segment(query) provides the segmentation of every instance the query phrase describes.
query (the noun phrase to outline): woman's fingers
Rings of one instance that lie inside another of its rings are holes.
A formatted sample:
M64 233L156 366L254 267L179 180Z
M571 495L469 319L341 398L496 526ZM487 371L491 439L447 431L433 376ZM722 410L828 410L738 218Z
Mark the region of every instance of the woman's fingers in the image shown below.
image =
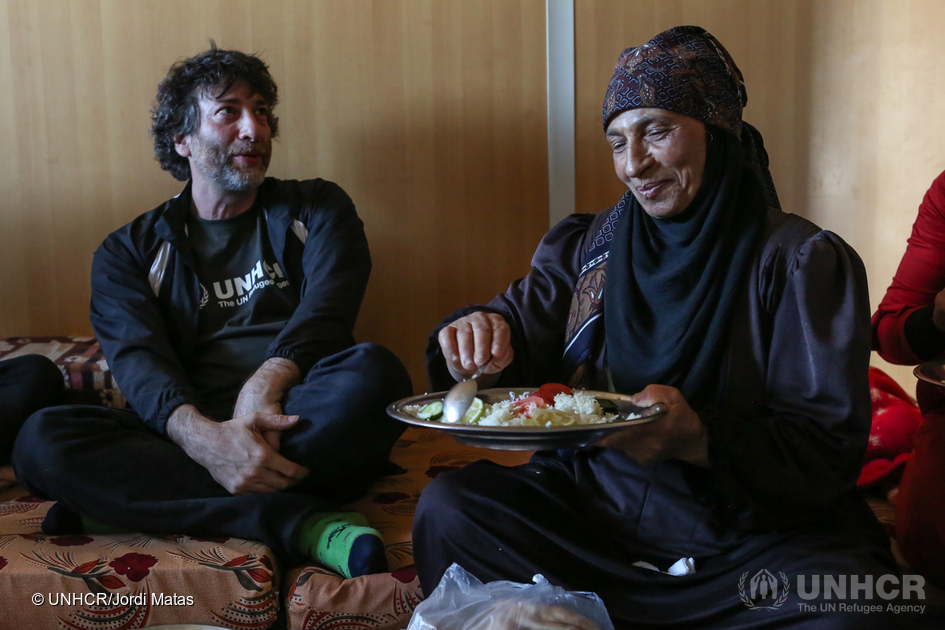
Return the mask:
M500 371L512 361L511 334L509 326L501 316L493 313L476 312L456 320L441 330L437 337L451 372L465 377L474 373L478 366L486 366L485 372L492 373Z

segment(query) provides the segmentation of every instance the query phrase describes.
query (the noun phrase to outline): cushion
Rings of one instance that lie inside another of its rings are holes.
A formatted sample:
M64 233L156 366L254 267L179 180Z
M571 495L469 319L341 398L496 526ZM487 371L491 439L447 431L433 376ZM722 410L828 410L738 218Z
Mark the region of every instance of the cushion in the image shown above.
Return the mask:
M906 393L892 378L877 368L869 367L869 376L872 410L872 422L867 450L857 486L862 489L883 485L898 484L906 463L912 456L915 436L922 419L918 406L913 398Z
M50 536L40 533L40 524L52 502L36 499L18 488L0 495L0 592L4 593L3 616L4 628L69 628L80 630L106 628L136 628L162 624L198 623L221 627L266 628L275 623L280 605L276 562L271 551L259 543L233 538L198 538L186 536L151 537L143 534Z
M52 360L63 373L66 386L64 403L69 404L96 404L124 408L126 401L115 383L100 346L94 337L64 337L14 337L0 340L0 360L6 359L28 354L41 354Z

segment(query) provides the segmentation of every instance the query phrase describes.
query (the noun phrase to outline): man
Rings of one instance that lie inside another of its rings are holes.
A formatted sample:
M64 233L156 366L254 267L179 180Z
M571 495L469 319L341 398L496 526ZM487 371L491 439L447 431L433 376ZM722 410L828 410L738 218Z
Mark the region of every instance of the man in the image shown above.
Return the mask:
M386 416L385 405L412 392L409 377L397 357L375 344L354 345L352 331L371 269L368 245L352 202L338 186L324 180L282 181L265 177L279 123L273 112L279 95L266 65L256 56L213 48L174 65L160 86L152 116L152 133L158 161L179 180L190 180L182 193L110 235L95 254L92 273L91 321L118 382L134 411L89 407L61 407L32 416L18 439L14 461L19 477L28 490L58 500L44 523L44 532L98 531L107 526L149 532L229 535L261 540L285 556L307 555L348 577L387 570L382 539L359 514L325 511L358 496L382 470L402 426Z

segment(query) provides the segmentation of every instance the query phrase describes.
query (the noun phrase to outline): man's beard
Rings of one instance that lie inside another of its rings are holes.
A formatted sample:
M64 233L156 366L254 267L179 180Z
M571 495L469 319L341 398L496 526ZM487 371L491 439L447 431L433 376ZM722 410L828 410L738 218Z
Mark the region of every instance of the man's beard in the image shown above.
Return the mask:
M229 150L224 150L210 143L199 142L191 148L195 162L200 165L208 178L226 190L232 192L243 192L253 190L259 187L264 181L269 162L268 153L264 154L260 153L262 160L260 167L251 167L243 171L235 166L232 160L235 156L255 149L252 145L244 146L231 146Z
M265 179L266 173L266 169L254 169L247 171L241 171L228 162L222 165L213 175L213 179L226 190L233 192L252 190L259 187Z

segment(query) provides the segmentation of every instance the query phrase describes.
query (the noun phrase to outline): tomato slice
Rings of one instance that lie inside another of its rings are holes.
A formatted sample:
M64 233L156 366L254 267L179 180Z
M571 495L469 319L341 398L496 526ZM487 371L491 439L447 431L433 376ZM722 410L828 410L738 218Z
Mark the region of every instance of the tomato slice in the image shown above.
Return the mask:
M556 383L547 383L540 387L537 393L548 405L554 405L554 397L558 394L563 393L568 395L572 394L572 390L568 387L562 384Z
M530 418L531 414L529 410L529 405L534 405L538 408L543 408L547 407L546 400L537 394L532 394L518 399L513 403L512 408L516 413L520 413Z

